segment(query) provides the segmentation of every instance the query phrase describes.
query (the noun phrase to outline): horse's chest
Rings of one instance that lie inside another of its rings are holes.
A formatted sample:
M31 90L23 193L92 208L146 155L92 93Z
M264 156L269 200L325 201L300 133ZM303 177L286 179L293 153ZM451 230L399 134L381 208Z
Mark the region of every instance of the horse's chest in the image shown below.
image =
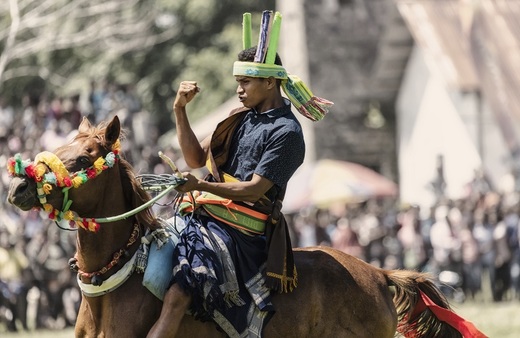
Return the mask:
M138 338L145 337L150 329L157 319L161 309L162 303L144 288L141 284L141 279L134 275L125 284L114 291L103 296L92 298L88 298L84 297L78 315L76 326L76 337L101 338L123 337L128 338Z

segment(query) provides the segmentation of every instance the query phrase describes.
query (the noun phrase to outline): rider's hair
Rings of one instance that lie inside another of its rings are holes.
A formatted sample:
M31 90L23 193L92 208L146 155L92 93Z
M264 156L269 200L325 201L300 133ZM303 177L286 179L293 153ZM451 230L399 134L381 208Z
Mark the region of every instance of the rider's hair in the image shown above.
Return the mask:
M253 62L256 54L257 48L256 46L249 48L241 51L238 55L238 61L247 62ZM274 64L282 66L282 62L277 52Z

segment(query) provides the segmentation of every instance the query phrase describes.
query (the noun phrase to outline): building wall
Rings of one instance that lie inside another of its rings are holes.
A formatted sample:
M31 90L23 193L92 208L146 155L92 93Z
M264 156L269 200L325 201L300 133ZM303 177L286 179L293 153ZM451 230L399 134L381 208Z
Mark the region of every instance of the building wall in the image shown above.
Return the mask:
M506 146L494 117L485 101L481 102L479 95L473 92L464 93L454 87L449 86L434 58L417 49L404 58L394 60L395 66L387 65L386 72L395 71L404 61L407 70L395 85L396 95L377 99L386 122L382 128L368 128L365 123L370 104L376 95L372 85L378 59L384 51L385 35L397 19L391 15L395 3L391 0L357 1L319 0L315 1L303 1L306 27L308 70L309 80L314 93L336 102L329 115L321 122L314 124L315 158L330 158L357 162L372 168L399 183L403 202L417 203L429 206L434 199L431 183L437 177L438 160L442 157L447 196L455 198L465 195L467 184L474 178L476 170L483 168L495 187L500 188L504 177L508 173L511 162ZM413 40L408 43L409 33L398 33L398 38L393 42L397 47L390 50L390 54L397 51L400 44L413 46Z
M438 176L439 157L443 159L443 169L447 196L451 198L463 197L467 192L467 185L475 176L475 171L484 167L492 180L498 183L507 170L503 159L507 158L506 148L498 128L485 102L480 105L477 96L471 93L462 93L446 84L441 74L422 49L415 48L409 60L396 105L397 133L397 150L401 199L403 202L414 203L424 206L431 206L436 198L431 184Z

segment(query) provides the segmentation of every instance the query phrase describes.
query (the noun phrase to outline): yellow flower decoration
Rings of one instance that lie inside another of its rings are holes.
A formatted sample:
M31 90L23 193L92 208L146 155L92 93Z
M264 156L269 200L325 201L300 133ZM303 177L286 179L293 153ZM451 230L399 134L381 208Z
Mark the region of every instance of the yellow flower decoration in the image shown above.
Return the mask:
M76 188L77 188L82 185L83 181L82 177L76 176L78 177L75 177L72 181L73 187Z
M118 139L112 146L112 151L120 151L121 147L120 140Z
M50 214L54 209L52 205L48 204L44 204L43 207L43 208L46 212Z
M105 159L101 157L94 162L93 166L96 171L98 174L103 170L103 166L105 163Z
M76 227L86 229L84 230L88 230L87 226L86 228L82 221L76 221L75 224L76 222Z
M69 210L64 213L63 218L70 221L70 220L74 220L75 216L73 212Z
M48 183L44 183L42 188L45 194L47 195L51 193L52 189L52 185Z
M34 169L35 177L38 179L42 178L45 173L46 173L47 169L44 164L40 163L38 163L35 167Z
M55 159L54 157L50 163L48 163L48 164L51 169L56 175L58 177L64 178L65 177L69 176L69 173L62 162L56 156Z
M96 232L97 230L97 224L93 222L88 222L88 230L93 231L91 232Z

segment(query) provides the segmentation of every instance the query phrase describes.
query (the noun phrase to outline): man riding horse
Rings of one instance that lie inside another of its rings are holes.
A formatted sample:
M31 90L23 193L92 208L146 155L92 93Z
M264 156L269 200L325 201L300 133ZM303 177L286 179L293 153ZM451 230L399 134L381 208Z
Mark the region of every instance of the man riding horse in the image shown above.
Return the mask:
M289 292L297 285L297 278L287 226L280 211L287 182L304 160L305 146L301 125L291 110L291 103L305 116L315 121L322 118L333 103L313 96L309 89L297 78L287 74L276 51L281 19L281 14L265 11L262 18L260 40L257 47L251 47L250 13L244 14L244 50L240 52L233 68L238 87L236 92L243 107L233 110L228 118L219 124L212 136L199 143L189 123L185 106L201 91L195 81L181 81L173 107L179 142L183 155L188 165L193 168L208 167L210 174L206 179L199 179L188 173L183 173L187 181L176 189L191 196L191 204L185 204L191 213L185 216L186 226L173 253L174 265L170 286L165 295L161 315L147 337L174 337L182 319L187 310L202 320L213 320L230 337L261 337L263 328L275 311L270 298L270 290ZM285 99L281 93L281 87L289 98Z
M296 248L293 253L284 219L280 212L284 189L289 178L303 160L304 145L300 126L292 113L288 102L281 97L280 86L297 110L313 120L321 119L331 103L316 97L296 78L288 75L276 58L276 43L280 20L279 14L271 23L269 11L263 17L260 43L256 49L250 49L250 16L245 16L244 49L233 69L239 86L237 93L244 107L236 110L217 127L211 138L199 144L189 125L185 107L199 91L196 82L182 82L174 106L181 147L191 167L207 165L211 175L204 181L186 173L179 190L186 193L186 202L180 205L181 212L175 225L181 237L174 236L166 251L163 239L166 225L152 213L150 206L176 186L179 180L152 199L120 152L121 125L118 117L94 127L84 118L74 139L54 152L44 152L36 155L34 162L23 160L20 153L8 160L7 167L12 178L8 193L9 202L21 209L41 208L63 229L77 229L77 251L68 264L76 273L82 296L75 329L75 337L201 337L285 337L289 338L394 337L397 331L407 338L444 337L449 338L486 337L471 324L451 311L449 304L429 275L415 271L380 269L340 251L327 247ZM167 268L171 261L152 259L153 253L174 258L172 268ZM186 312L207 322L196 320Z

